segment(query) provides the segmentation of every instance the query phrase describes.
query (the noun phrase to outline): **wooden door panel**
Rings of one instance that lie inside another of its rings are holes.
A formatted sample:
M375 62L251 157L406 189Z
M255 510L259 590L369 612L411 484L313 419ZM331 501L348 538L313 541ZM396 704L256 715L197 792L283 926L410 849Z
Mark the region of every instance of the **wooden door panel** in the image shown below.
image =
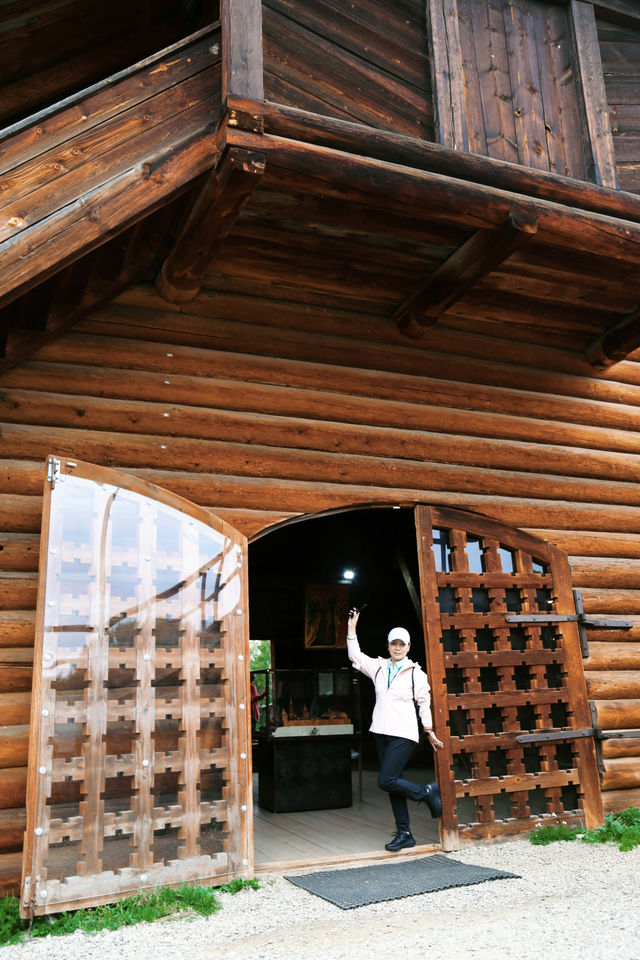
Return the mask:
M173 495L118 472L52 457L45 495L36 639L22 900L24 916L101 903L160 885L250 875L252 870L249 722L245 699L248 688L248 645L246 633L246 540L207 512Z
M582 733L591 725L576 622L544 618L576 614L566 556L548 544L488 519L446 509L418 507L416 511L428 668L432 686L435 726L446 748L436 755L437 774L443 798L442 832L444 848L455 849L461 837L489 836L531 829L540 816L583 819L589 827L602 821L602 807L593 738Z

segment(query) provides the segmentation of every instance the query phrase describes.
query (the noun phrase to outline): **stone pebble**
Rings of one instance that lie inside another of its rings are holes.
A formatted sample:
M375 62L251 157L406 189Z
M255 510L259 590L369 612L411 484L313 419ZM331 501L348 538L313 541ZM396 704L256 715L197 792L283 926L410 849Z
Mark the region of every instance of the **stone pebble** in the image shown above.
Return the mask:
M622 853L614 844L558 843L539 848L524 838L466 847L449 855L454 859L516 873L521 878L498 880L344 910L300 889L281 876L261 876L261 889L221 895L222 909L209 918L193 917L167 920L90 935L82 933L36 940L0 948L0 960L208 960L362 960L424 957L433 960L503 960L507 956L522 960L640 960L640 848Z

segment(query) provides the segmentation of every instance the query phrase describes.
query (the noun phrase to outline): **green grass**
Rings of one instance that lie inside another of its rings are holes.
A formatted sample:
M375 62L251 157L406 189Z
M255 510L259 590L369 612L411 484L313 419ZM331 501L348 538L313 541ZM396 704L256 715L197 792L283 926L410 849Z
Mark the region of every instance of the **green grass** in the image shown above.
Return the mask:
M589 830L577 827L569 827L563 824L551 825L539 827L530 834L530 840L532 844L545 845L557 841L573 841L578 839L586 843L600 843L615 842L621 851L630 851L640 844L640 808L629 807L622 811L612 813L606 816L603 826Z
M47 916L34 918L30 935L34 937L69 934L79 930L86 932L95 932L105 929L111 930L143 922L150 922L165 917L187 913L209 916L222 907L216 894L223 892L236 893L245 888L259 889L259 881L237 879L218 887L201 887L185 884L175 889L164 887L148 892L142 892L114 903ZM29 921L20 918L18 897L0 897L0 946L21 941L29 932Z

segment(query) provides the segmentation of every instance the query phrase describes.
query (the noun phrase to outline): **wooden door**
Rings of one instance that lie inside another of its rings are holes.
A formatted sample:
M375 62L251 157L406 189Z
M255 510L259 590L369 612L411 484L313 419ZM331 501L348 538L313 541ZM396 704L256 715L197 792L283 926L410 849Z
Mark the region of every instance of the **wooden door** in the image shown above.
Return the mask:
M602 804L577 624L564 616L576 617L567 558L558 548L488 519L448 509L417 507L416 513L428 671L432 686L435 727L446 748L436 753L436 767L443 800L441 827L444 849L456 849L460 839L512 834L531 829L540 817L555 816L562 820L582 820L590 827L602 823Z
M47 913L119 899L136 891L194 880L220 883L233 877L253 875L252 849L246 556L246 539L207 511L151 485L115 471L60 458L50 458L43 519L34 673L22 895L22 915Z

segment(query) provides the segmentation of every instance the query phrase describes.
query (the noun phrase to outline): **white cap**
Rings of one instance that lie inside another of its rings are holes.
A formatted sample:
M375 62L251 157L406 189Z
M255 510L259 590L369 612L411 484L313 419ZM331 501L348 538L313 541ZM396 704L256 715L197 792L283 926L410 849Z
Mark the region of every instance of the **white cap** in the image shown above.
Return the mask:
M395 640L398 640L405 644L410 645L410 636L408 630L402 627L394 627L389 632L387 639L388 644Z

